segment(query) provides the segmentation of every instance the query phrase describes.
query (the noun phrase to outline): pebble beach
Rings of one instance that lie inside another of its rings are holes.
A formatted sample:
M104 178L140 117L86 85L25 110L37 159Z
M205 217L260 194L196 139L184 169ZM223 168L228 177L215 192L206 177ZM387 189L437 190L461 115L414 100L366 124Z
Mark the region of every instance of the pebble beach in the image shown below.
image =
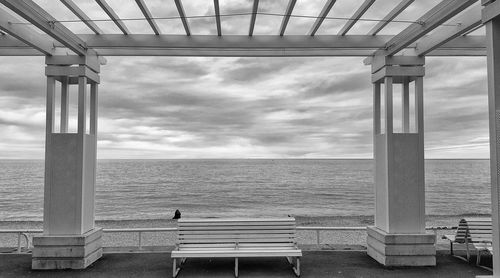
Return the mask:
M329 216L319 217L295 216L298 227L363 227L373 225L373 216ZM358 248L362 248L366 246L366 231L321 231L320 242L322 244L358 246ZM96 221L96 226L107 229L126 228L155 228L176 227L176 221L169 219L150 219L146 220L100 220ZM138 233L115 232L111 233L106 232L103 238L103 245L106 247L118 247L137 246L138 242ZM142 234L142 242L143 246L170 246L175 244L175 232L147 232ZM468 217L491 217L488 215L462 215L458 216L427 216L426 221L426 227L449 227L456 226L461 218ZM42 229L44 224L40 221L0 221L0 230L15 229ZM305 245L316 244L316 231L299 230L297 233L299 244ZM0 234L0 247L13 247L17 246L17 234ZM454 233L451 231L438 230L438 243L447 243L440 238L444 234Z

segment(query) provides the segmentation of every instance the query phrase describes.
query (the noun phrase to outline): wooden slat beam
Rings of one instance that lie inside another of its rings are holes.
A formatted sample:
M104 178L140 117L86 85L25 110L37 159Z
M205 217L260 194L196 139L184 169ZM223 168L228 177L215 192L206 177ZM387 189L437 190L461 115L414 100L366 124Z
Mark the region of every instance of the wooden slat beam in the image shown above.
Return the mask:
M84 42L67 28L39 6L31 0L25 0L21 1L13 0L0 0L1 3L28 21L47 34L67 47L72 51L79 55L93 54L91 50L87 50L87 47Z
M210 36L198 35L188 37L184 35L162 35L146 34L140 35L134 34L125 36L120 34L86 35L80 35L80 37L93 49L101 55L112 56L196 56L219 57L275 57L348 56L365 57L371 55L376 50L384 46L392 36L378 36L358 35L334 36L327 35L315 36L300 35L274 36L262 35L250 37L246 35L228 35L220 37L215 35ZM484 36L460 36L425 55L428 56L484 56L486 53ZM45 55L33 49L24 43L10 36L0 36L0 55ZM55 49L57 55L66 55L62 44L56 42ZM415 44L411 44L405 51L409 51L408 55L413 55ZM48 39L52 39L47 35L40 35Z
M218 0L214 0L215 20L216 19L217 32L218 36L222 36L221 23L220 13L219 2Z
M444 26L439 27L432 34L421 39L417 42L416 53L418 55L424 55L432 51L440 46L445 43L457 37L467 33L471 30L476 28L482 25L481 18L481 6L475 6L469 10L455 18L454 18L452 22L448 22L447 25L452 24L456 25L456 27Z
M116 25L122 32L126 35L130 34L130 32L123 22L105 0L96 0L97 3L104 11Z
M324 20L328 15L330 11L334 4L335 4L336 0L327 0L324 7L323 8L318 17L314 23L308 34L310 36L314 36Z
M96 34L102 34L104 33L87 15L71 0L59 0L71 11Z
M369 31L368 35L375 35L379 32L397 16L402 12L411 4L415 1L413 0L403 0L392 10L378 23Z
M185 12L181 0L175 0L175 3L180 17L185 30L187 36L190 36L191 34L189 24L187 20Z
M54 48L54 43L50 38L44 37L37 33L30 27L24 24L19 24L22 23L2 8L0 6L0 29L19 40L41 52L46 55L52 55Z
M388 42L386 47L383 51L383 55L393 55L405 48L440 25L456 15L477 1L478 0L443 0L417 20L418 23L413 23Z
M289 2L286 9L285 14L283 17L280 29L279 35L282 36L284 35L286 28L293 10L296 3L296 0L289 0Z
M160 29L157 24L155 20L152 17L152 15L150 11L145 4L143 0L136 0L136 2L140 9L143 14L156 35L160 35L161 33Z
M252 36L253 34L255 24L257 15L258 9L259 0L253 0L252 14L251 15L249 29L249 36Z
M338 34L339 35L346 35L348 31L352 28L365 12L372 6L375 1L376 0L365 0L363 3L354 14L348 21L341 29Z

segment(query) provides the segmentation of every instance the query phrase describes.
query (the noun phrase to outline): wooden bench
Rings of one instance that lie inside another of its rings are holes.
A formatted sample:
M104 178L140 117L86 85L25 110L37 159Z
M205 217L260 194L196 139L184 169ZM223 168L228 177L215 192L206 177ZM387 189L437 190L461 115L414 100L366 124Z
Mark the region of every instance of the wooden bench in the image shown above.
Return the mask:
M454 255L453 248L453 243L465 244L466 250L466 258L469 262L471 253L469 244L473 245L477 251L477 257L476 264L479 265L481 257L481 252L485 251L491 253L491 255L493 251L492 246L492 224L491 219L485 218L476 218L472 219L461 219L457 228L455 235L444 235L442 239L448 239L450 242L450 249L451 255Z
M180 268L187 258L215 258L226 257L235 258L235 267L234 272L236 277L238 277L238 258L247 257L285 257L292 266L294 273L300 277L300 258L302 254L301 250L298 248L296 238L296 223L294 218L257 219L218 219L214 218L202 219L178 219L178 236L175 250L171 254L173 261L173 276L174 278L178 275ZM176 263L179 258L180 264Z

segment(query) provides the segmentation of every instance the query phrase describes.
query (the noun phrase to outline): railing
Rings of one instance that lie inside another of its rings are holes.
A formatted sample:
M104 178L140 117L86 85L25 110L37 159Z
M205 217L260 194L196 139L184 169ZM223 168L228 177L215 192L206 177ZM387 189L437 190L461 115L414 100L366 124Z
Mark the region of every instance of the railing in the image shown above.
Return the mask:
M139 250L143 250L142 239L143 233L173 232L177 232L177 228L173 227L167 228L115 228L103 229L103 233L137 233L138 244L137 246ZM0 230L0 234L17 234L17 252L22 253L22 237L24 237L26 244L25 249L29 250L32 245L28 235L31 234L42 233L43 231L39 229L11 229L7 230ZM366 227L325 227L303 226L298 226L296 229L300 231L315 231L316 235L316 244L320 246L321 238L321 231L366 231ZM426 227L426 230L432 230L437 237L438 230L455 230L458 228L456 227L437 226L439 227Z

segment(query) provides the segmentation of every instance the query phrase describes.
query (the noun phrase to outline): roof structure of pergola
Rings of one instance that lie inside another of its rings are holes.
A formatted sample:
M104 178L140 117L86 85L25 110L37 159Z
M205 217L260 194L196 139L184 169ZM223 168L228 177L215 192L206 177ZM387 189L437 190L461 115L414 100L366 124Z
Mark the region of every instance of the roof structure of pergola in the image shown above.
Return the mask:
M436 5L418 9L422 13L411 20L397 20L398 16L420 2L412 0L388 1L362 0L353 13L329 18L341 1L327 0L320 12L314 15L306 15L301 11L296 9L296 0L290 0L282 8L282 13L270 14L259 11L259 0L254 0L248 11L237 14L225 14L220 12L224 8L218 0L213 0L213 11L201 16L186 16L191 12L185 9L181 0L175 0L164 5L175 5L177 15L168 19L181 22L184 34L164 34L158 21L167 19L154 16L147 0L135 0L136 10L143 16L139 18L121 18L106 0L96 0L94 4L106 14L108 18L91 18L75 0L60 0L66 10L59 13L72 13L78 20L57 20L56 15L48 12L50 7L44 7L32 0L0 0L0 29L3 33L0 37L0 56L26 56L66 54L112 56L252 56L260 57L299 56L371 56L378 54L388 56L397 54L427 56L485 56L486 52L484 35L475 35L478 28L482 27L481 14L481 3L477 0L451 0L435 1ZM237 15L250 17L246 34L225 34L224 21ZM273 16L281 18L281 22L272 33L259 34L254 30L260 16ZM214 34L196 34L191 27L191 21L201 18L214 18ZM292 31L289 23L292 19L305 17L314 20L307 33L299 34ZM381 2L389 8L384 17L377 18L365 18L363 16ZM325 22L333 19L343 22L337 33L330 34L326 31L318 34ZM140 20L147 22L150 28L144 33L133 33L127 25L131 22ZM105 21L115 23L120 33L107 33L98 25ZM66 25L77 22L86 26L87 33L75 33ZM360 22L373 22L371 30L362 35L356 28ZM397 23L404 28L399 32L392 34L383 33L391 23Z

